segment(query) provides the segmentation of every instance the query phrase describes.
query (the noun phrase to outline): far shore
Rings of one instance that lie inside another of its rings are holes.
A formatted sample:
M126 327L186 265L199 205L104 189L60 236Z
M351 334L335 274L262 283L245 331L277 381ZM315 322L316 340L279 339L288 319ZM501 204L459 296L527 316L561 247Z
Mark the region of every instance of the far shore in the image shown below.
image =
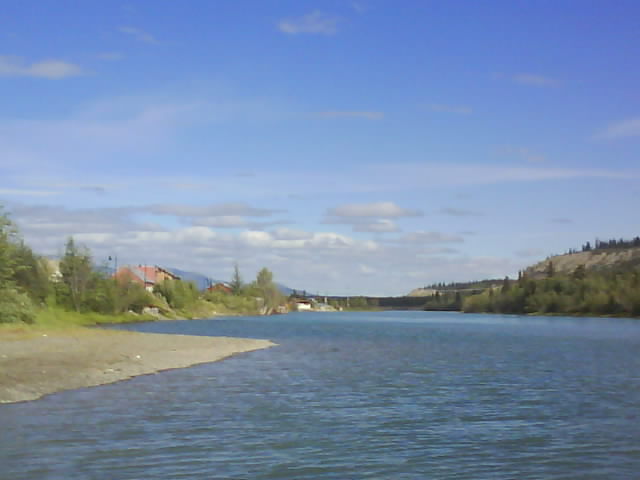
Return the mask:
M189 367L198 364L218 361L233 355L271 347L276 345L268 340L145 333L80 327L65 329L36 328L23 329L3 329L0 339L0 404L34 400L56 392L100 385L126 380L137 376L156 373L165 370Z

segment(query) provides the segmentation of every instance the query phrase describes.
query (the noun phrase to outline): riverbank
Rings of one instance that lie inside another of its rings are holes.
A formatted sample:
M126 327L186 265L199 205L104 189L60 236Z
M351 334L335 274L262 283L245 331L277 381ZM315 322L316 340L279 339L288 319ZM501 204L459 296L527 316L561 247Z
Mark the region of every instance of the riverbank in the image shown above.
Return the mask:
M0 404L34 400L46 395L66 390L95 386L116 382L147 374L221 360L236 354L270 347L276 345L268 340L216 337L157 334L85 328L53 329L32 328L4 328L0 340Z

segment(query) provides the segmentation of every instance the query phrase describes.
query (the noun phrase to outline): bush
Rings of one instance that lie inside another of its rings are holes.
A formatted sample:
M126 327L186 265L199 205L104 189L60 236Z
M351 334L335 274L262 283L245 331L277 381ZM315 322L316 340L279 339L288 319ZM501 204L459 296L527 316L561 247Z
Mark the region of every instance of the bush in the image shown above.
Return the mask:
M206 292L204 298L215 306L216 310L220 313L257 314L257 303L255 297L244 295L236 295L219 292Z
M8 288L0 291L0 323L34 323L36 314L34 306L29 296L12 288Z
M196 285L192 282L187 282L180 280L166 280L154 286L154 293L161 295L173 309L181 309L186 308L195 303L199 296L199 292Z

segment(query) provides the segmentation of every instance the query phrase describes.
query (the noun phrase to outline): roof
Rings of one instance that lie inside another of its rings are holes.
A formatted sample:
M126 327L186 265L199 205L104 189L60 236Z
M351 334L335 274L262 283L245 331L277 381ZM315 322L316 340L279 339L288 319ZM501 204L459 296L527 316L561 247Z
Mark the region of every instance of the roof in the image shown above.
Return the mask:
M144 282L148 284L156 284L158 280L159 273L163 273L171 278L176 280L180 279L180 277L167 270L162 268L158 266L139 265L137 266L124 266L121 270L127 269L137 277Z

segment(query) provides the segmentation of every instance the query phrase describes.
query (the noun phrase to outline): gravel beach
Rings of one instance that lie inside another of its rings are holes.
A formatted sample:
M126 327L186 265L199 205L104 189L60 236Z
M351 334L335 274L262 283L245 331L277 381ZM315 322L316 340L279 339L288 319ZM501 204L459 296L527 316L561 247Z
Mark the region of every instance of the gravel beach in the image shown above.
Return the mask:
M217 361L236 354L270 347L276 344L266 340L235 338L155 334L98 329L78 328L79 329L26 332L2 332L0 339L0 403L10 403L37 399L45 395L65 390L94 386L125 380L136 376L158 372L164 370L187 367L198 364Z

